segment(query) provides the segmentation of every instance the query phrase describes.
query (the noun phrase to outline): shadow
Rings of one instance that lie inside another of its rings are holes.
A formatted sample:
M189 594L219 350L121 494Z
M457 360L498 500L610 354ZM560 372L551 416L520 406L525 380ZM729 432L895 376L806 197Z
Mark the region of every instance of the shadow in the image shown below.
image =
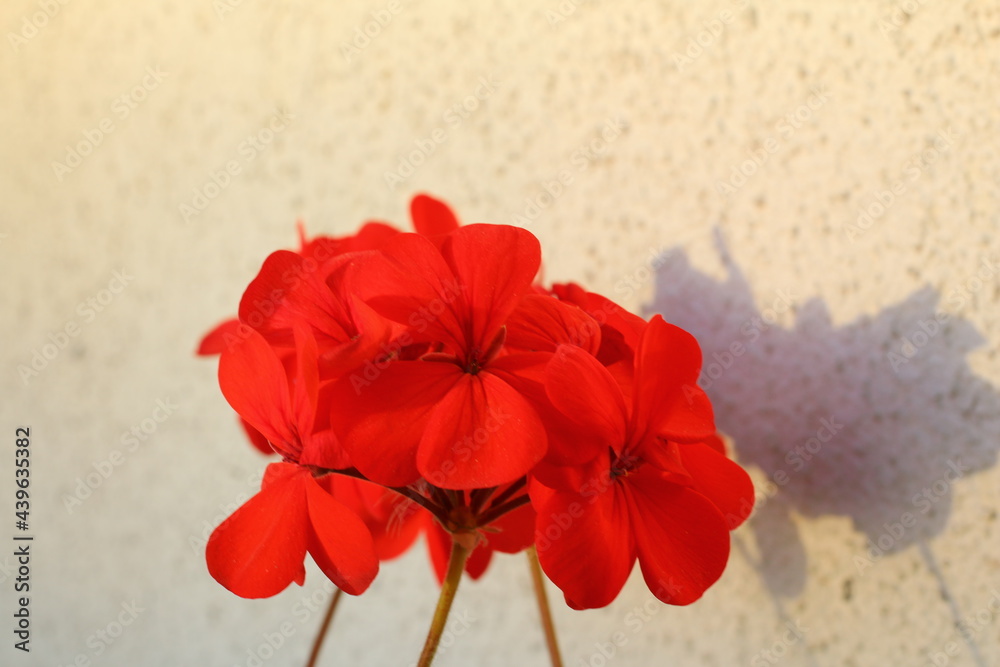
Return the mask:
M833 326L826 304L815 298L803 301L794 286L755 303L749 284L719 238L716 242L728 276L720 282L692 268L683 251L666 252L657 271L655 299L648 309L691 332L701 343L705 359L700 383L712 399L719 429L733 438L737 459L748 468L758 467L769 482L759 493L755 512L747 524L762 560L754 564L773 596L798 596L806 581L806 553L791 512L805 516L840 515L849 517L857 529L865 533L877 559L926 542L942 531L950 514L954 480L995 465L1000 444L1000 395L993 386L973 374L964 358L985 341L971 324L952 315L940 322L934 316L946 312L935 289L923 288L874 316L864 316L842 326ZM782 329L772 311L792 311L795 324ZM851 580L844 581L844 598L850 598Z

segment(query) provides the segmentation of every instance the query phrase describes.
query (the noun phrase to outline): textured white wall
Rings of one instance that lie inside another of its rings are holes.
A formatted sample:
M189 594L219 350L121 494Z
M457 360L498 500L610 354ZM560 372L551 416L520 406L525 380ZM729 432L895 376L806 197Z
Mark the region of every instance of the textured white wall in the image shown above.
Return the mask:
M710 390L740 460L751 470L766 502L738 533L724 579L692 608L661 607L645 621L632 612L652 598L638 578L606 609L578 614L556 605L567 665L603 664L594 646L621 631L626 642L607 665L767 665L773 649L787 665L851 665L1000 664L1000 471L1000 319L1000 12L993 2L635 2L468 3L400 0L390 21L356 51L345 48L390 2L342 2L5 0L1 6L0 298L4 332L0 442L2 447L0 663L16 665L248 665L248 652L289 620L294 633L265 665L302 665L319 615L299 606L302 596L324 595L314 569L306 585L266 601L240 601L213 582L194 543L249 492L262 463L244 442L214 381L214 363L191 356L200 333L234 310L242 290L270 250L293 245L297 217L316 232L344 234L368 217L404 223L409 196L422 189L449 199L464 220L507 223L517 214L542 241L550 280L577 279L648 314L656 310L698 334L715 369ZM385 567L370 592L341 606L324 664L406 665L416 658L436 595L423 548ZM475 619L439 664L546 664L524 560L499 557L483 581L462 587L455 609ZM32 426L34 457L33 651L28 657L12 650L12 452L14 427ZM17 369L69 324L75 334L37 376L23 381ZM64 499L117 449L119 463L82 504L67 510ZM384 178L420 143L436 140L434 152L393 190ZM239 173L195 216L181 212L229 162ZM143 611L110 646L94 638L133 600ZM156 415L157 400L172 412L139 446L128 448L121 435ZM819 434L825 418L837 432L807 461L789 453ZM131 280L98 312L85 302L103 295L118 270ZM280 112L287 121L259 150L246 143ZM573 179L536 209L530 205L560 173ZM856 561L881 537L888 551L867 568ZM925 339L920 326L937 315L947 321ZM896 538L882 535L909 515L911 524ZM965 472L946 483L951 460ZM974 618L964 637L955 621ZM82 142L80 161L66 154Z

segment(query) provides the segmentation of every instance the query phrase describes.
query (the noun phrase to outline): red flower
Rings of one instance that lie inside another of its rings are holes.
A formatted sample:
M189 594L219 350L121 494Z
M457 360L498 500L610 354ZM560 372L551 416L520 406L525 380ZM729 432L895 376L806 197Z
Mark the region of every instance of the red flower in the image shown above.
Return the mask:
M261 335L251 331L243 342L222 352L219 367L219 383L224 396L240 416L267 439L272 448L288 460L301 464L336 469L350 467L350 461L329 424L327 410L318 410L318 406L328 406L329 383L321 385L318 375L316 343L308 329L300 327L296 329L297 349L283 361Z
M356 290L350 279L350 265L359 256L377 249L401 232L385 222L369 221L356 234L338 238L321 236L307 240L302 222L298 224L300 251L279 250L269 255L241 299L238 319L225 321L206 335L199 346L198 355L216 354L246 338L250 329L258 330L272 345L293 347L292 330L303 321L312 328L317 339L322 373L328 376L350 368L373 355L390 334L383 321L353 297ZM458 219L445 203L420 193L411 200L411 215L414 227L420 234L436 236L458 229Z
M424 194L417 194L411 201L410 208L411 218L415 231L424 236L433 237L449 233L457 229L460 224L457 217L446 203Z
M221 354L228 344L239 339L239 332L241 324L237 318L224 321L208 332L199 343L197 354L201 356L211 356ZM263 454L268 455L274 454L274 451L265 437L243 418L239 417L240 423L252 446Z
M462 226L446 203L420 194L409 203L415 235L374 220L349 237L307 239L300 224L300 250L272 253L244 293L237 318L220 324L200 341L199 355L220 354L219 385L256 447L283 459L268 466L260 491L212 532L206 554L211 575L239 596L265 598L304 578L306 553L342 590L356 595L368 588L381 561L401 555L424 532L435 573L443 580L450 555L465 559L465 572L475 579L484 573L495 551L515 553L535 544L543 569L575 608L603 607L615 598L637 562L657 598L674 605L692 603L721 575L729 556L729 531L745 520L754 494L747 473L729 459L715 429L711 405L697 383L702 353L690 335L656 316L648 323L605 298L570 283L547 290L536 283L541 260L538 240L524 229L500 225ZM451 568L452 585L462 572Z
M269 597L282 591L293 581L301 585L305 580L304 559L307 551L330 580L345 592L354 595L363 593L378 572L378 562L368 529L359 518L322 488L307 469L288 463L272 463L267 468L261 490L215 529L207 543L206 554L209 571L218 582L237 595L248 598Z
M331 580L346 592L357 595L369 585L379 568L370 532L363 521L321 487L308 468L296 464L341 467L350 465L325 421L326 412L317 413L320 394L315 342L309 330L296 328L297 349L287 368L260 334L253 332L241 343L222 352L219 368L220 387L234 409L270 442L271 446L289 462L270 464L260 491L217 528L210 537L206 552L210 573L229 590L243 597L265 597L278 593L293 581L301 584L304 576L303 560L307 551Z
M401 232L386 223L372 221L365 224L356 234L339 238L320 236L308 240L302 222L297 225L300 244L299 252L279 251L269 256L241 300L240 311L248 322L233 318L224 321L208 332L199 343L197 355L214 356L237 344L248 336L251 328L272 333L271 341L292 345L291 331L300 320L314 327L314 332L329 343L324 365L327 369L349 367L373 354L377 344L383 342L389 333L378 318L372 318L368 310L351 299L351 285L343 279L346 269L344 260L330 261L346 253L368 251L381 247L386 241ZM417 194L410 204L412 223L419 233L430 236L447 233L459 227L458 219L445 203L424 194ZM265 455L273 452L265 437L243 418L240 422L252 445ZM330 294L324 294L326 283L332 283Z
M510 384L510 377L535 361L516 354L501 356L505 323L531 285L540 263L539 243L529 232L509 226L471 225L438 239L440 246L417 234L401 234L386 244L380 253L359 266L358 285L364 285L366 303L389 320L407 325L402 344L426 343L434 350L417 361L384 359L372 378L354 373L335 383L332 418L355 466L371 480L389 486L404 486L423 478L444 489L469 489L502 485L523 476L544 454L546 445L544 426L529 402Z
M578 347L562 346L546 368L546 390L554 407L578 420L581 445L595 454L586 465L551 469L545 480L553 489L536 482L530 488L537 511L536 546L543 569L564 593L567 603L576 609L606 606L617 596L637 559L648 586L661 601L683 605L694 601L722 574L729 552L728 526L723 512L739 512L740 499L752 495L752 485L742 469L703 441L716 438L711 407L705 394L695 385L701 361L700 349L690 335L656 317L646 325L634 355L635 372L631 399L624 393L612 374L593 357Z

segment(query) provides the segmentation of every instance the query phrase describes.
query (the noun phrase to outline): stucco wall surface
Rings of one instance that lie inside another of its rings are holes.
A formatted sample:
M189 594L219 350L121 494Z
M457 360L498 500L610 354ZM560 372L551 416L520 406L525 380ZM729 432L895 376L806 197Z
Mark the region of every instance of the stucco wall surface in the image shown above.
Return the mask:
M700 602L684 609L654 604L637 571L615 603L601 610L573 613L552 590L567 665L1000 665L1000 355L1000 9L994 1L688 2L371 0L346 2L5 0L0 6L0 314L3 318L0 376L0 663L7 665L256 665L303 665L327 590L312 566L305 585L264 601L239 600L210 579L202 549L206 533L255 489L263 462L246 444L215 382L215 363L192 356L199 335L235 310L243 289L271 250L294 246L298 218L314 233L345 234L369 218L407 225L408 199L422 190L449 200L464 221L521 224L539 236L548 280L578 280L647 316L657 312L696 334L705 349L705 383L738 460L752 472L760 496L754 517L735 533L728 571ZM384 569L368 594L342 604L322 664L408 666L418 655L437 591L422 545ZM481 582L464 582L454 612L469 625L440 656L439 665L547 665L524 559L499 556ZM13 447L16 427L32 428L31 654L14 651Z

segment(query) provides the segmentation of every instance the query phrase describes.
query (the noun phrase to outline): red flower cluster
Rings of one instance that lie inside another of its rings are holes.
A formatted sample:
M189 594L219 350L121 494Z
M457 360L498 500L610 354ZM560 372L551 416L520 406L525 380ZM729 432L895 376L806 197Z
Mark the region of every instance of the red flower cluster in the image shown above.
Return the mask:
M574 608L604 607L617 596L637 559L648 586L660 600L673 604L693 603L721 575L729 555L729 532L744 520L754 492L746 473L728 458L716 432L710 401L697 384L702 354L693 336L655 316L648 322L578 285L539 286L540 246L533 234L510 225L461 225L444 203L420 194L410 204L416 234L371 221L351 238L303 237L299 252L278 251L269 256L241 299L238 319L223 323L203 340L200 354L220 354L219 385L258 449L282 457L267 467L261 491L215 529L206 548L210 573L228 589L243 597L268 597L303 579L306 552L339 588L354 595L364 591L377 573L379 561L401 554L424 530L439 578L443 577L453 539L474 548L465 569L473 577L483 574L493 550L514 553L535 544L542 568Z

